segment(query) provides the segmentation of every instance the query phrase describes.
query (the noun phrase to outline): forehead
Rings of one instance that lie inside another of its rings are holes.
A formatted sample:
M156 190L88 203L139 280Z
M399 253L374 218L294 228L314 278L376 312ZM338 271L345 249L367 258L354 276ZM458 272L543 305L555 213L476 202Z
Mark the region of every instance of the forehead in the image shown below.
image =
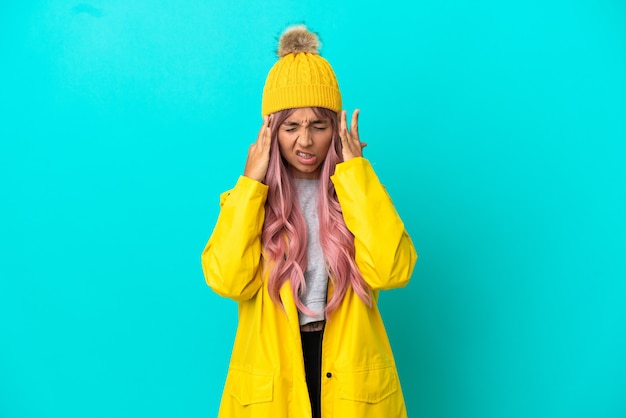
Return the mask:
M287 117L284 123L294 123L292 122L301 123L308 123L316 121L326 121L329 119L322 115L318 116L312 108L309 107L305 108L300 108L296 109L292 114Z

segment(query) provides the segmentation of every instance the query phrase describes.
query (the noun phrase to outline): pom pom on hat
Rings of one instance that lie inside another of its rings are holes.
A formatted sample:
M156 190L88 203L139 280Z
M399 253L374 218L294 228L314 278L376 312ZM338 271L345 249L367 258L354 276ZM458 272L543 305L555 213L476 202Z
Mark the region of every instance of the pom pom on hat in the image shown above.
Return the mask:
M303 25L295 25L286 29L280 37L277 55L281 58L291 53L309 53L318 54L320 44L318 36L310 31Z

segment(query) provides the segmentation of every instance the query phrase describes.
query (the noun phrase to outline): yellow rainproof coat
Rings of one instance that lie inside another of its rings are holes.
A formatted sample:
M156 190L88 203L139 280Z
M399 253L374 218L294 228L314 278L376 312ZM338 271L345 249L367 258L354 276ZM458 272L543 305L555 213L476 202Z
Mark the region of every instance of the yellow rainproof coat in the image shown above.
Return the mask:
M220 213L214 230L202 254L202 265L207 284L218 294L238 301L239 322L219 413L219 418L305 418L312 416L305 375L297 311L288 282L279 290L284 309L270 299L264 270L260 237L264 220L264 206L267 195L267 185L242 176L232 191L222 194ZM410 279L417 255L401 220L368 161L360 156L338 165L332 178L347 227L355 236L356 262L365 280L373 290L373 306L369 307L349 288L339 308L327 318L322 344L321 414L323 418L406 418L406 409L391 348L377 305L379 290L405 286ZM333 289L329 281L329 293Z

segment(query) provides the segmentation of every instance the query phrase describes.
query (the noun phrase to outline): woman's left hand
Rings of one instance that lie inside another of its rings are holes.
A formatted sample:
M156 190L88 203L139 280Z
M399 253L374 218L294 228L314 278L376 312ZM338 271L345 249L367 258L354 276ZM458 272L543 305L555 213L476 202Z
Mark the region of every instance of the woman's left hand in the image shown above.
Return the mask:
M350 131L347 127L347 113L344 109L339 116L339 133L342 145L342 151L344 162L354 158L362 156L362 149L367 146L367 143L361 142L359 138L358 127L358 117L361 110L356 109L352 116Z

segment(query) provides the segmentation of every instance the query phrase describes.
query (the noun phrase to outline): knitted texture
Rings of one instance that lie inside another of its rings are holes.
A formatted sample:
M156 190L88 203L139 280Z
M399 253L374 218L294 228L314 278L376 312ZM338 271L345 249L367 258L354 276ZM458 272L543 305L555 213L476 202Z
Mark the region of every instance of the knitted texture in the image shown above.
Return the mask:
M267 77L263 92L262 107L262 115L265 116L285 109L307 107L322 107L338 112L342 109L342 99L335 73L327 60L320 56L317 50L319 43L317 36L307 30L303 25L288 28L283 34L279 42L279 59L271 69Z

